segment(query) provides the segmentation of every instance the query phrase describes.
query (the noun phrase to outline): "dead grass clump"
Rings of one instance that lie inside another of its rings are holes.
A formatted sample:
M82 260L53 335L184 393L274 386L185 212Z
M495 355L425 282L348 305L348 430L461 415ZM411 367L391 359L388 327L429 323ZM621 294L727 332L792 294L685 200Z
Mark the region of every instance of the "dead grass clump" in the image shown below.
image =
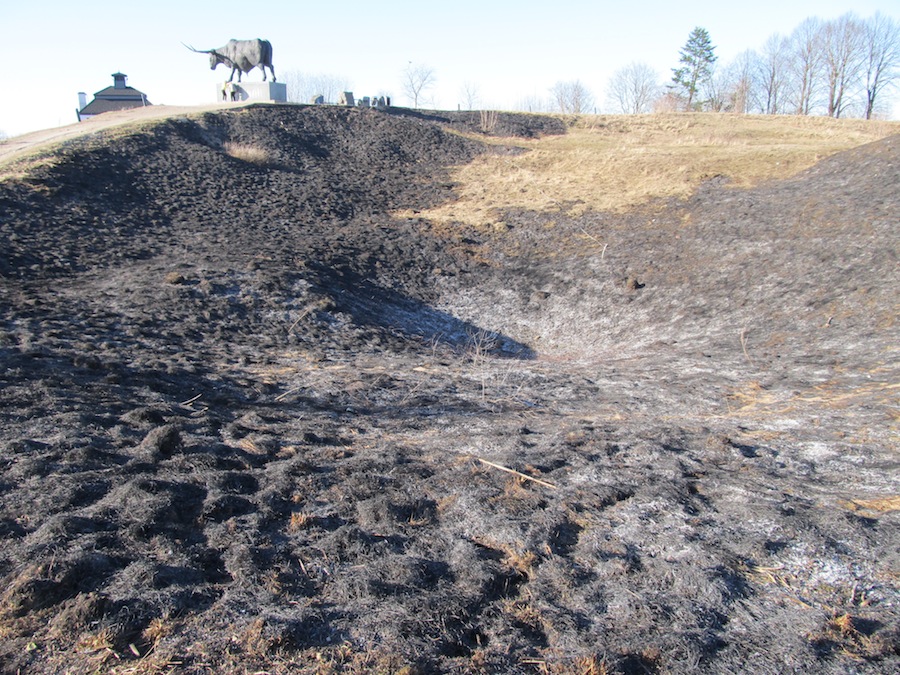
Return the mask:
M864 406L881 405L889 412L896 404L897 394L900 384L888 381L875 381L860 385L835 379L789 395L771 390L756 381L749 381L727 395L726 400L730 415L741 416L769 417L773 415L815 408L821 410L843 410Z
M79 639L76 645L76 652L83 653L93 653L101 651L112 650L114 646L114 641L115 635L111 627L105 627L96 632L86 635Z
M834 612L826 622L824 629L810 634L808 638L819 650L828 653L836 652L855 660L877 660L895 654L895 646L890 638L886 640L880 635L874 632L879 623L846 613Z
M425 672L415 665L410 663L401 655L383 650L356 650L350 644L346 643L335 647L329 647L315 652L312 656L315 663L315 675L355 674L382 673L396 675L421 675Z
M523 664L533 667L541 675L607 675L610 671L606 661L598 656L591 655L572 658L551 659L545 658L532 658L523 660Z
M900 511L900 495L897 495L888 497L871 499L863 499L843 500L838 502L844 507L852 511L864 511L882 514L896 511Z
M271 161L271 156L268 150L256 145L244 143L226 142L224 148L226 154L236 159L253 164L261 166L267 166Z
M461 222L492 230L507 209L526 209L546 212L563 211L575 217L589 210L623 211L656 198L690 196L704 180L720 176L736 187L749 187L767 179L789 177L830 155L898 132L898 123L798 117L668 113L630 116L585 116L569 120L568 134L534 139L506 139L491 141L524 148L527 152L484 155L452 172L459 199L418 215L442 224Z
M157 617L150 621L142 633L142 638L150 645L155 647L160 641L172 632L174 625L170 619L162 617Z
M272 640L265 635L266 623L263 618L258 618L244 630L240 637L240 643L247 653L254 656L261 657L266 656L273 645Z
M315 521L315 517L308 513L300 511L296 511L291 514L288 530L291 533L295 533L311 527Z
M509 545L500 544L503 554L502 564L508 569L526 579L531 577L533 573L533 568L538 561L538 557L534 552Z

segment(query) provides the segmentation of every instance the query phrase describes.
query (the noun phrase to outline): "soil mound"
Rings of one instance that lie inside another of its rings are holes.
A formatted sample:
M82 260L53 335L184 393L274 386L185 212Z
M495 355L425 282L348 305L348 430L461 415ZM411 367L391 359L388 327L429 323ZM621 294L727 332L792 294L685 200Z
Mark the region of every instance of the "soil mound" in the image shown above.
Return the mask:
M454 199L447 167L502 149L453 130L529 135L565 132L559 121L543 117L261 105L73 138L43 158L31 158L0 184L0 473L0 668L5 672L674 672L895 672L900 666L897 452L898 136L836 156L791 179L740 191L713 180L688 201L657 203L627 214L506 213L504 231L449 228L394 215Z

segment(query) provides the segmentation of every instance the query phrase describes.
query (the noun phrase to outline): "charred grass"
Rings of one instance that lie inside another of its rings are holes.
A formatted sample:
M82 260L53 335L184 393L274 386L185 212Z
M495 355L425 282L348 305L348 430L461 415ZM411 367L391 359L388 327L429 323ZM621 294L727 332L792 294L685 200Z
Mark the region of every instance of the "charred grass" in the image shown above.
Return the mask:
M897 128L849 122L669 115L640 118L545 119L538 116L426 114L277 106L225 111L74 142L0 183L1 264L0 403L0 663L5 672L540 673L896 672L898 664L896 320L896 137L860 146ZM264 188L249 197L222 192L234 174ZM262 148L266 159L242 158L236 148Z

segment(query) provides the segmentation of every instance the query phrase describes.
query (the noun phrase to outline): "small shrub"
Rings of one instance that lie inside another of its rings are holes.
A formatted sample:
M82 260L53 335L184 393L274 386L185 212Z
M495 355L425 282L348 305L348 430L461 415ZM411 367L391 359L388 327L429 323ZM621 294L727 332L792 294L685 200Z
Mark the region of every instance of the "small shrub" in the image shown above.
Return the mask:
M492 111L482 110L480 113L481 122L480 123L480 128L483 133L489 134L495 129L498 121L499 115L498 111Z

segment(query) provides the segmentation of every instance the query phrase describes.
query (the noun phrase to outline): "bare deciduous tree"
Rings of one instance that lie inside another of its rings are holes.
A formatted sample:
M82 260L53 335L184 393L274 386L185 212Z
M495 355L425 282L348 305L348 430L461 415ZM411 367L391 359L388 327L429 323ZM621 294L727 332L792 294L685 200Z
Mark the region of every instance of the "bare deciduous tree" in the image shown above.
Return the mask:
M726 110L730 98L723 70L714 66L711 70L710 75L703 83L699 90L703 100L703 107L706 111L715 112L722 112Z
M664 113L675 112L683 109L684 103L680 96L670 89L672 88L667 88L667 90L653 102L653 113Z
M551 112L553 108L547 99L540 97L536 95L527 96L519 100L514 107L515 110L533 113Z
M900 66L900 24L879 12L864 23L865 52L864 57L866 99L865 118L872 119L879 93L892 86L898 75L898 66Z
M740 55L723 70L715 73L710 84L702 88L706 109L769 114L827 114L836 118L852 114L872 118L885 90L894 86L900 76L900 23L879 13L865 21L849 13L830 22L812 18L801 23L787 39L772 34L759 52L749 50Z
M795 114L808 115L812 113L822 68L822 43L823 22L817 18L808 18L799 25L790 36L790 46L789 67L791 72L790 91L791 103Z
M415 109L418 109L426 93L433 87L436 82L436 78L434 69L426 65L410 62L403 72L402 90L407 97L411 100Z
M659 97L661 89L658 73L645 63L633 62L614 73L610 81L607 96L608 103L615 111L625 114L639 114L651 112L655 100Z
M581 114L589 112L593 106L593 97L589 90L578 80L566 82L557 82L550 90L551 95L557 111L566 114Z
M860 71L865 54L864 33L862 25L853 13L848 13L825 24L822 35L823 39L822 49L827 97L826 103L828 116L839 118L851 102L848 98L848 91L860 80Z
M460 92L460 97L463 107L468 110L474 110L480 106L480 93L478 85L469 81L463 83Z
M336 103L341 93L349 89L348 78L326 74L313 74L305 73L295 70L283 72L281 79L286 83L289 101L297 103L308 103L316 96L322 95L327 103Z
M787 85L789 72L788 68L789 60L789 41L781 35L774 34L766 41L758 63L758 78L761 95L764 99L763 112L767 114L776 114L784 112Z
M716 75L725 102L724 111L742 114L750 113L753 109L756 97L756 80L755 76L758 71L759 54L752 50L748 50L737 56L728 66L719 70Z

